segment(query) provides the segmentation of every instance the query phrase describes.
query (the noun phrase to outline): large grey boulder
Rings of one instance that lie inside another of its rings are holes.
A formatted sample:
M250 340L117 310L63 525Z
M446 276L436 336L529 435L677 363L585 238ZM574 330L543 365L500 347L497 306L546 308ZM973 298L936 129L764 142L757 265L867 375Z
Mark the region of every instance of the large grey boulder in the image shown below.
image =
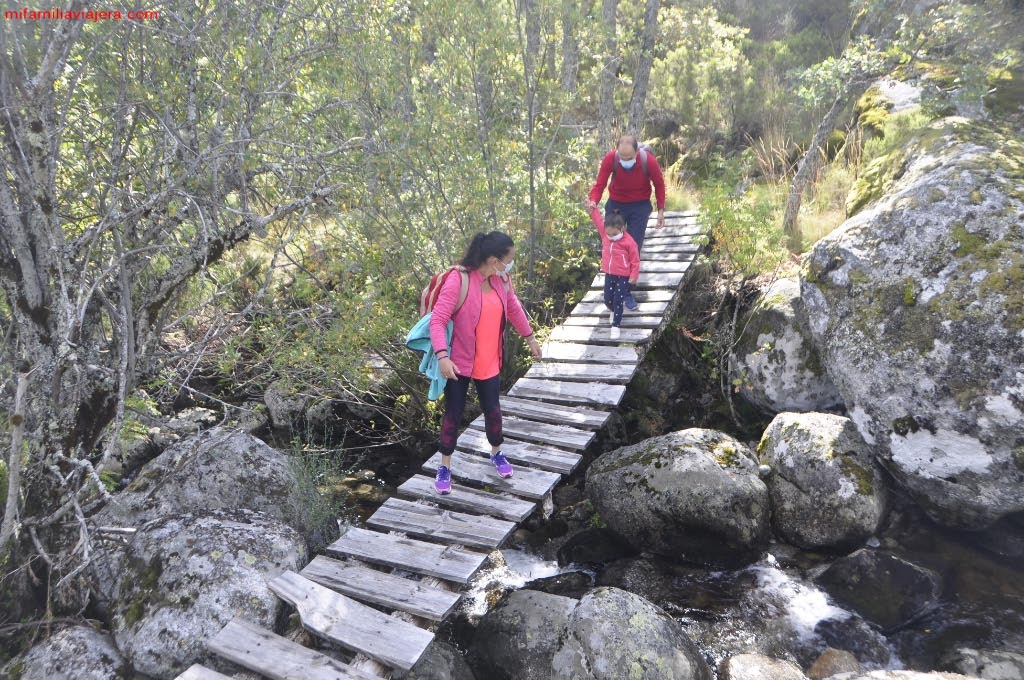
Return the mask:
M392 680L475 680L475 677L459 649L435 637L417 662L409 671L395 670L391 676Z
M717 431L693 428L650 439L603 454L587 470L586 491L602 520L636 549L697 563L739 564L755 559L768 542L769 506L767 488L757 475L757 462L752 451L736 439Z
M948 670L979 677L985 680L1024 680L1024 654L1019 651L963 648L959 648L947 654L942 661L942 667Z
M712 673L696 646L686 635L678 623L659 608L636 595L614 588L597 588L583 597L570 615L561 644L552 661L552 680L620 680L625 677L634 680L712 680Z
M940 672L926 672L895 670L874 670L872 671L840 673L829 677L827 680L980 680L974 676L969 676L952 673Z
M62 630L34 646L23 656L15 659L0 670L0 677L15 680L109 680L113 678L133 678L130 667L115 645L110 635L87 626L74 626Z
M948 119L934 123L891 160L884 197L817 243L804 262L800 289L812 331L826 369L866 442L878 448L888 469L934 519L950 527L982 529L1004 516L1024 509L1024 352L1024 192L1024 143L980 122Z
M205 642L216 634L237 615L271 630L283 605L266 584L285 570L299 570L307 563L304 539L293 529L264 513L241 511L218 511L203 515L175 515L153 520L140 528L128 546L113 608L111 627L118 646L136 670L154 678L171 680L193 663L207 658Z
M856 547L874 533L885 516L888 496L882 474L852 421L845 417L819 413L781 413L775 417L766 430L758 447L761 460L773 469L767 481L772 507L772 523L777 533L788 542L807 549Z
M761 409L771 412L796 411L819 411L841 405L841 396L825 372L808 327L798 280L778 279L762 292L741 325L743 332L733 352L732 377L741 386L740 395Z
M482 618L475 633L470 657L479 677L497 680L548 680L551 676L551 663L570 616L577 604L576 599L529 590L518 590L509 594L500 605L489 612Z

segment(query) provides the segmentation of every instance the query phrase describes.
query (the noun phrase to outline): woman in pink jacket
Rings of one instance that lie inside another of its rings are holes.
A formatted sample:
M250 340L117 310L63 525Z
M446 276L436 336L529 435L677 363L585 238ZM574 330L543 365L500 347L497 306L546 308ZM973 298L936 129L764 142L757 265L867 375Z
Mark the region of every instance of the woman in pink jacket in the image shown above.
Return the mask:
M511 477L513 468L499 448L503 441L501 412L499 401L499 375L503 360L503 337L506 323L510 322L527 341L534 357L540 358L541 351L526 314L509 281L515 253L514 241L507 235L497 230L487 234L479 233L474 236L460 264L468 270L469 282L467 294L462 306L457 309L462 283L461 276L447 276L438 296L430 323L431 344L438 357L440 374L448 381L445 386L445 409L439 439L442 462L437 471L435 489L440 495L451 492L451 459L465 407L470 378L474 381L485 419L486 436L492 447L491 459L501 477ZM446 327L449 320L454 321L450 355L447 346Z
M640 259L638 246L626 229L626 221L618 210L612 210L605 221L597 207L589 202L585 204L590 207L590 215L602 238L602 253L600 270L605 273L604 286L604 303L611 310L610 319L611 323L610 338L619 338L624 304L630 290L629 286L636 283L639 275Z

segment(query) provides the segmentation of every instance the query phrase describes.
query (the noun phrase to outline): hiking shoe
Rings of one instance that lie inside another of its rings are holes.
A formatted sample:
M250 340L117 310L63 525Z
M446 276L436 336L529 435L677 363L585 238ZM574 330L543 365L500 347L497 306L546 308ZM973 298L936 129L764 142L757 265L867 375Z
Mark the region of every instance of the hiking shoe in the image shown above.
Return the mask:
M632 294L626 294L624 302L625 306L630 310L635 310L638 308L638 304L633 297Z
M446 466L442 465L438 467L435 480L435 489L438 494L443 495L448 495L451 491L451 470Z
M611 339L618 339L620 336L620 328L617 326L613 326L610 330L609 335Z
M513 474L513 466L508 461L502 452L500 451L490 457L491 461L495 466L499 474L503 478L510 478Z

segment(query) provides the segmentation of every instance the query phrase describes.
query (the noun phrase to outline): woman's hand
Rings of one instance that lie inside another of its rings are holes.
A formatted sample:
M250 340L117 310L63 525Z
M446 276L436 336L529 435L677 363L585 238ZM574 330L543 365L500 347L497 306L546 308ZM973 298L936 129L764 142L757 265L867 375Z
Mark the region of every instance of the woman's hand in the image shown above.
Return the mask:
M541 348L538 342L535 338L531 336L527 342L530 349L533 357L538 359L542 357L542 353Z
M447 379L454 380L458 380L457 372L457 368L453 361L449 357L441 358L438 363L439 370L442 376Z

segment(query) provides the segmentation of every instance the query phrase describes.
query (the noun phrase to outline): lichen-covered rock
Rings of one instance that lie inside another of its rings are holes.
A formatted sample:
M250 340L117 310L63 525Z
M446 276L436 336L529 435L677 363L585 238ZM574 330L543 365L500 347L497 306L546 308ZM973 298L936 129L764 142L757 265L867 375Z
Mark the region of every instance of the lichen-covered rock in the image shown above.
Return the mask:
M1024 680L1024 653L1005 650L959 648L947 654L942 661L942 667L948 670L978 677L984 680Z
M794 664L790 662L756 654L739 654L726 659L720 666L720 680L807 680L807 676Z
M470 652L470 659L478 676L495 680L548 680L551 676L551 663L559 642L565 631L569 617L578 603L575 599L529 590L518 590L509 594L500 605L486 614L479 623Z
M1006 515L1024 509L1024 301L1024 143L981 123L949 118L932 125L901 153L883 198L817 243L805 259L800 286L811 330L828 372L866 443L878 447L885 466L934 519L949 526L979 530Z
M310 530L309 508L312 504L308 491L304 491L297 472L286 455L256 438L241 431L217 427L181 440L144 467L136 478L97 517L97 523L134 526L162 516L190 512L194 513L222 509L245 509L261 511L303 531Z
M873 671L841 673L830 677L826 680L980 680L973 676L969 676L952 673L940 672L926 672L895 670L875 670Z
M936 602L940 591L940 577L935 572L883 551L861 549L832 563L816 580L836 600L886 630L893 630L911 620Z
M712 430L693 428L650 439L602 454L587 471L586 490L601 519L636 549L697 563L741 564L757 557L768 541L769 505L766 485L758 478L755 455L744 444L725 434Z
M678 623L662 610L639 596L614 588L598 588L583 597L569 616L564 636L552 662L551 680L620 680L627 677L633 680L712 680L712 673L696 646L686 635Z
M133 677L130 667L115 645L110 635L86 626L75 626L62 630L31 648L24 656L16 658L0 670L0 677L15 680L109 680L113 678L128 678Z
M175 515L156 519L142 526L129 544L118 584L118 595L113 604L111 627L120 650L138 671L155 678L174 678L190 665L207 657L205 643L236 615L271 630L283 604L268 587L268 582L286 570L300 570L306 563L305 542L295 530L266 514L242 510L214 512L203 515Z
M798 281L780 278L772 283L759 297L752 310L742 324L743 333L733 353L733 379L740 382L742 397L762 409L772 412L793 411L818 411L841 405L841 397L825 372L807 325Z
M876 467L871 454L851 421L841 416L817 413L783 413L776 416L763 435L758 451L762 461L773 469L767 481L772 507L772 523L777 533L789 543L808 549L856 547L874 533L885 516L888 496L880 468Z

